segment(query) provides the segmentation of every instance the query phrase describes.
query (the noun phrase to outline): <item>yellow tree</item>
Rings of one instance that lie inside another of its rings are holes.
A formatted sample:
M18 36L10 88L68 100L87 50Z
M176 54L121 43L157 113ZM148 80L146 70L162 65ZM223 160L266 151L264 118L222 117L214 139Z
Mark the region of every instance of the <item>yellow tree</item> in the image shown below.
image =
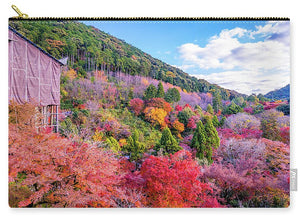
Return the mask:
M165 117L167 116L167 112L164 109L152 107L148 107L144 109L145 119L151 123L156 126L157 125L161 127L162 128L166 126Z
M70 68L68 71L64 71L63 74L64 76L71 80L75 79L77 77L77 73L74 69Z

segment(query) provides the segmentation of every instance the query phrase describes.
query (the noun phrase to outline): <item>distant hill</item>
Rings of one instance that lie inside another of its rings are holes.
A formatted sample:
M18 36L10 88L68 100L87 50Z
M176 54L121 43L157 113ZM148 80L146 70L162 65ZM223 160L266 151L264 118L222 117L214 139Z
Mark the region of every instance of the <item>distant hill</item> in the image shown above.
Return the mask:
M288 100L290 97L290 84L289 84L284 87L270 92L265 95L263 95L267 98L275 100L284 100L282 99Z
M23 21L10 19L9 25L33 42L58 59L68 56L68 65L77 70L79 74L85 77L87 71L92 71L96 69L106 71L120 71L132 75L137 75L149 77L167 82L180 87L188 92L207 92L212 89L219 90L223 99L233 98L239 96L245 96L235 91L222 88L216 84L212 84L202 79L198 79L189 75L181 70L157 59L120 39L106 33L92 26L88 26L80 22L74 21L41 21L35 20Z

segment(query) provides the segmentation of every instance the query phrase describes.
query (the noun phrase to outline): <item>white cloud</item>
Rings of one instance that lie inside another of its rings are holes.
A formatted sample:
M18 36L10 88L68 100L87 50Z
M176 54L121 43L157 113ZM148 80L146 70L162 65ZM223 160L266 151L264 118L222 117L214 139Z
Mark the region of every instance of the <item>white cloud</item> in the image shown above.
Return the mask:
M216 73L206 76L200 75L210 81L216 83L227 88L236 90L248 94L254 92L267 92L276 88L280 88L280 84L287 85L289 78L290 65L289 34L289 22L269 22L263 26L256 26L256 30L252 31L240 28L235 28L230 30L226 29L221 31L218 35L211 37L208 43L202 47L193 43L182 44L178 49L180 57L183 62L181 69L186 70L192 68L197 69L201 72L204 69L208 70L215 69L223 73ZM258 38L260 41L251 42L251 38L253 39ZM241 40L242 36L243 39L248 38L248 43ZM226 86L230 83L231 87Z
M285 44L289 44L289 31L290 25L289 27L289 22L281 21L282 22L278 21L276 22L274 21L270 21L264 26L256 26L257 31L253 31L250 33L250 37L254 38L254 36L260 36L266 37L267 40L273 40L281 42Z
M191 43L184 44L179 47L178 50L184 62L189 65L192 64L196 65L200 68L205 69L216 68L231 69L234 67L232 64L223 62L222 60L230 55L232 50L239 47L241 45L237 39L232 37L236 36L241 37L244 33L246 31L240 28L238 28L231 30L223 30L220 34L220 36L213 36L208 44L204 47L200 47L199 45Z
M241 93L249 95L253 93L260 93L265 94L271 90L277 89L282 87L289 83L290 83L289 78L289 72L282 72L271 76L269 75L258 73L257 71L246 70L242 71L226 71L218 73L215 73L207 75L192 75L197 78L206 80L214 84L218 84L223 87L229 89L233 89Z

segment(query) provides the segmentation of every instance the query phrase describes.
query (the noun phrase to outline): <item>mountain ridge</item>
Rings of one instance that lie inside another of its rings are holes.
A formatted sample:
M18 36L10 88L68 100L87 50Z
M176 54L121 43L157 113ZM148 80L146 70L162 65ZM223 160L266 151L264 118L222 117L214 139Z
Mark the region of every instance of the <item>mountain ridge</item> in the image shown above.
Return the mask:
M287 85L281 88L271 91L264 95L267 98L269 98L273 100L286 100L290 99L290 84Z

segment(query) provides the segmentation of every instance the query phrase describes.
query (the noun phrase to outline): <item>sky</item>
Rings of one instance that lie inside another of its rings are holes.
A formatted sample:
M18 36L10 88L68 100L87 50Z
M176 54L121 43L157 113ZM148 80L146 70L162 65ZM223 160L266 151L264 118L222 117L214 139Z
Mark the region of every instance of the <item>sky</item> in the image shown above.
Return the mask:
M253 93L258 94L260 93L265 94L270 91L280 88L290 83L290 38L289 34L290 28L288 21L83 21L86 25L91 25L103 31L123 40L156 58L181 69L185 72L195 77L200 78L229 89L235 90L241 93L249 95Z

